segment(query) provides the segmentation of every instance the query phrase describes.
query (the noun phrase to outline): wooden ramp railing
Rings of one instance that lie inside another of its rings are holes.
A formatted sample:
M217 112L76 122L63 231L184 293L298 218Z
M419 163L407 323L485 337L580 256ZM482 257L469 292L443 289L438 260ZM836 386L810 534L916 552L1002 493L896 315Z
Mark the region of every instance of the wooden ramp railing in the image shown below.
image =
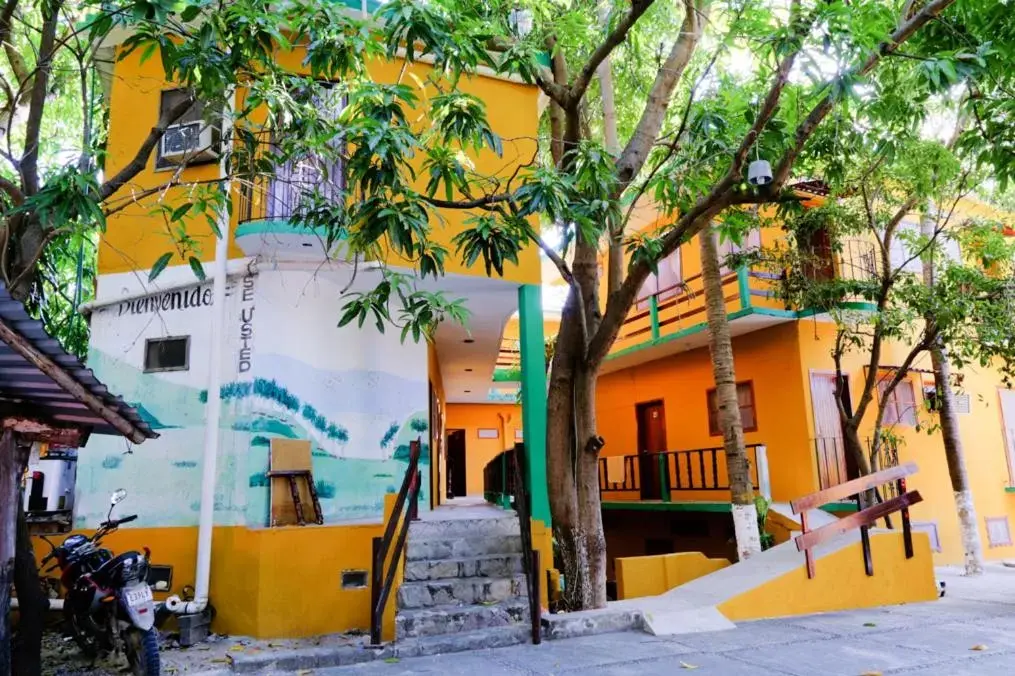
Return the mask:
M856 528L860 528L865 569L868 576L874 575L869 535L869 528L879 520L895 512L901 512L903 537L906 559L914 557L909 507L923 500L918 491L906 492L906 477L918 471L917 464L910 462L837 485L800 498L790 503L793 514L800 514L802 534L795 538L797 549L804 552L808 578L815 577L815 564L812 550L820 544ZM856 499L858 507L858 512L814 530L808 528L807 511L829 503L848 498ZM897 497L863 509L862 493L892 482L897 483Z

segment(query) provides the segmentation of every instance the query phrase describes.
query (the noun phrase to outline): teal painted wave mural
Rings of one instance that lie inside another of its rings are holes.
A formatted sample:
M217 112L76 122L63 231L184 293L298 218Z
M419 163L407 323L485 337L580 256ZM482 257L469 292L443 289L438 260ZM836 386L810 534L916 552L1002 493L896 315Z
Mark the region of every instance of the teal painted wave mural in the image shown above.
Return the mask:
M396 492L406 472L410 441L422 438L423 510L429 503L428 413L411 407L426 404L426 384L385 373L319 370L286 356L256 355L253 380L228 382L221 389L223 401L215 519L218 525L266 526L268 522L269 489L263 472L267 472L271 438L306 439L311 442L314 476L326 523L378 520L382 517L384 494ZM198 515L203 446L205 390L180 384L158 374L150 374L93 348L88 359L97 376L128 400L140 402L142 414L162 435L127 454L121 439L93 436L79 462L77 525L84 526L101 519L108 508L108 495L117 488L126 487L143 526L196 525ZM364 399L376 402L376 406L364 404Z

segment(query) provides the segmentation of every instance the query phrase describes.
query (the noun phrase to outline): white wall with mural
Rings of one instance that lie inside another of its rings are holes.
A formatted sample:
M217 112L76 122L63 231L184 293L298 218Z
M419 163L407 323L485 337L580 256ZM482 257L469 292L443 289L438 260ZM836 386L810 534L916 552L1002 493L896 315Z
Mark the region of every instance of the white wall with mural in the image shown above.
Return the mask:
M219 525L267 526L269 490L265 475L272 437L308 439L312 442L313 471L326 523L380 520L385 492L395 492L405 472L409 440L428 437L427 346L399 341L399 331L380 332L372 326L337 328L347 272L249 269L228 279L225 359L222 365L223 399L215 519ZM211 312L210 284L197 284L113 303L92 314L92 336L88 362L102 381L137 407L162 437L133 449L117 438L93 436L80 458L75 527L93 526L105 515L111 491L122 486L131 493L130 508L140 514L136 527L196 525L198 519ZM188 370L144 373L144 351L147 338L190 335L190 362ZM424 491L430 486L424 465ZM429 496L423 495L420 507L429 505ZM423 448L422 459L428 461L428 449Z

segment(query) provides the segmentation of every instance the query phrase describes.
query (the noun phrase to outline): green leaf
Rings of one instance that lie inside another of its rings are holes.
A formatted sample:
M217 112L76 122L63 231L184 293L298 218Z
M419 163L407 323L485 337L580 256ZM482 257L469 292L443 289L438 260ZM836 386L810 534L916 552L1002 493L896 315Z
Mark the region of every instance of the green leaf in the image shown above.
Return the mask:
M160 256L154 264L151 269L148 280L150 282L154 281L164 270L171 260L173 255L172 252L167 252Z
M180 17L183 22L189 22L197 17L201 10L200 5L189 5L181 12Z
M190 256L188 261L191 268L197 278L202 281L206 280L206 275L201 261L196 256Z
M146 47L142 53L140 57L140 64L144 64L148 60L149 60L155 51L158 47L158 43L154 42L150 42Z

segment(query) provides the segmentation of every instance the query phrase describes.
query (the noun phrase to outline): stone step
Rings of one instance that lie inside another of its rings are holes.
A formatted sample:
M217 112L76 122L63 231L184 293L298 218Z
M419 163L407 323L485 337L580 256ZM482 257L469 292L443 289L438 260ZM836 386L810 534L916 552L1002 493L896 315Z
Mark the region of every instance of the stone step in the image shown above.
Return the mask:
M462 558L407 561L404 570L405 580L409 582L431 580L440 580L453 578L488 577L509 577L524 572L523 563L521 554L503 554Z
M410 525L409 538L438 539L446 539L475 536L480 533L488 537L507 535L520 535L519 521L516 512L504 510L503 515L492 518L479 518L413 521Z
M525 623L452 634L422 637L410 640L411 645L412 656L427 656L517 645L530 642L532 638L530 625Z
M477 537L463 537L428 539L409 536L406 548L407 561L471 558L482 556L522 553L522 543L520 534L489 537L484 534Z
M429 608L398 611L396 619L396 639L412 638L469 632L495 627L505 627L528 621L528 600L514 600L494 604L463 606L436 606Z
M496 578L475 577L467 578L457 577L446 579L402 583L398 589L397 598L399 609L411 609L451 605L469 605L501 602L525 597L526 586L524 574L512 577Z

